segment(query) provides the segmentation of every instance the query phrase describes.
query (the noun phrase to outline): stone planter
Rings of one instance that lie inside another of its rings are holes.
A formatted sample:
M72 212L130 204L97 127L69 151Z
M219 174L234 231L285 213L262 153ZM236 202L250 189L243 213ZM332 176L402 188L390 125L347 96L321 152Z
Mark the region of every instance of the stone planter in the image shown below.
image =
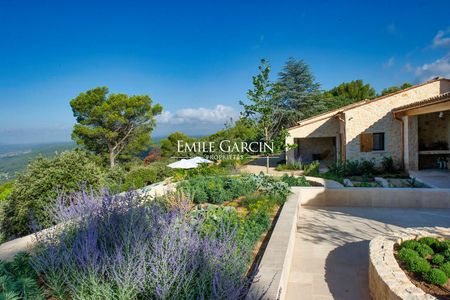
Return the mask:
M378 236L371 241L369 247L369 288L372 299L377 300L393 300L406 299L411 300L415 299L419 300L427 300L438 299L433 296L427 294L421 289L417 287L412 283L398 264L394 256L394 245L406 240L415 239L426 236L444 236L448 238L450 233L448 228L421 228L419 229L407 229L402 231L396 232L389 236Z

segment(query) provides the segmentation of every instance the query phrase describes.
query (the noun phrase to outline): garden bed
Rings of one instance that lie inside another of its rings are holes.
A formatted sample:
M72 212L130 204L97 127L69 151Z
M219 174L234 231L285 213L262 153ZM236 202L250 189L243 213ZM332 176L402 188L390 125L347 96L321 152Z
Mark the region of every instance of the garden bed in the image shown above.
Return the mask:
M432 295L438 299L446 300L450 299L450 239L427 237L423 237L416 240L408 240L394 246L394 252L398 263L403 270L414 285L420 288L426 293Z

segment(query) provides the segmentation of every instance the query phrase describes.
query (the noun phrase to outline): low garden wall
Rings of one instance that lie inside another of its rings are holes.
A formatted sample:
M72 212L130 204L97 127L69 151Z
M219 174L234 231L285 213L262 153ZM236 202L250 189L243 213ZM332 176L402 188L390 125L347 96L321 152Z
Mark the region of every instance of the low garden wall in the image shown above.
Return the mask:
M418 229L406 229L401 231L395 232L388 236L379 236L373 239L369 245L369 288L371 298L375 300L393 300L408 299L427 300L438 299L433 296L427 294L421 289L417 287L412 283L398 264L394 256L394 245L403 241L426 236L444 236L448 237L450 233L448 229L432 228L422 228Z
M262 293L264 293L263 299L284 299L289 278L290 269L295 243L296 228L298 215L298 203L299 199L298 188L292 188L293 193L287 200L282 209L260 263L255 280L251 287L247 299L259 299Z
M304 206L338 206L361 207L416 208L450 208L450 189L416 188L337 188L329 189L322 187L301 187L299 190L300 203Z

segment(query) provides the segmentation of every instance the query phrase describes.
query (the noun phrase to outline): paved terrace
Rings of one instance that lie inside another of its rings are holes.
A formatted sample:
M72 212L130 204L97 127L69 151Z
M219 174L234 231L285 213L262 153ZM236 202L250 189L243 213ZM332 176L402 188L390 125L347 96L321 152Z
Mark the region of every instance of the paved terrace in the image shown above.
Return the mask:
M412 171L410 173L411 176L433 188L450 188L450 170L428 169L430 170L426 170Z
M325 299L360 300L369 299L368 276L368 247L370 239L381 234L405 227L422 227L431 226L450 227L450 209L410 209L388 208L318 208L300 207L294 251L289 277L286 299L321 300Z

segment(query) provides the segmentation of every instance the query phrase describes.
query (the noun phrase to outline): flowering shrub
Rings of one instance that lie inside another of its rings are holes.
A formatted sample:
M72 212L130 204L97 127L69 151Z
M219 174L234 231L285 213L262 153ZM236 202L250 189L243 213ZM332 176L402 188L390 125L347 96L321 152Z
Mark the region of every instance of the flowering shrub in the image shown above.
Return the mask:
M160 148L156 147L150 151L144 159L144 165L146 166L153 162L159 161L163 158L161 156L161 152Z
M169 208L161 201L144 202L134 194L128 193L124 196L97 195L82 192L68 198L60 197L52 212L56 223L64 223L56 229L37 235L38 244L32 259L34 268L42 277L46 285L56 297L65 299L238 299L244 296L251 279L245 276L251 253L251 248L240 242L240 224L233 216L226 218L220 215L216 218L200 214L193 216L188 210L189 206L187 201L179 201L184 204ZM213 221L215 226L206 226Z

